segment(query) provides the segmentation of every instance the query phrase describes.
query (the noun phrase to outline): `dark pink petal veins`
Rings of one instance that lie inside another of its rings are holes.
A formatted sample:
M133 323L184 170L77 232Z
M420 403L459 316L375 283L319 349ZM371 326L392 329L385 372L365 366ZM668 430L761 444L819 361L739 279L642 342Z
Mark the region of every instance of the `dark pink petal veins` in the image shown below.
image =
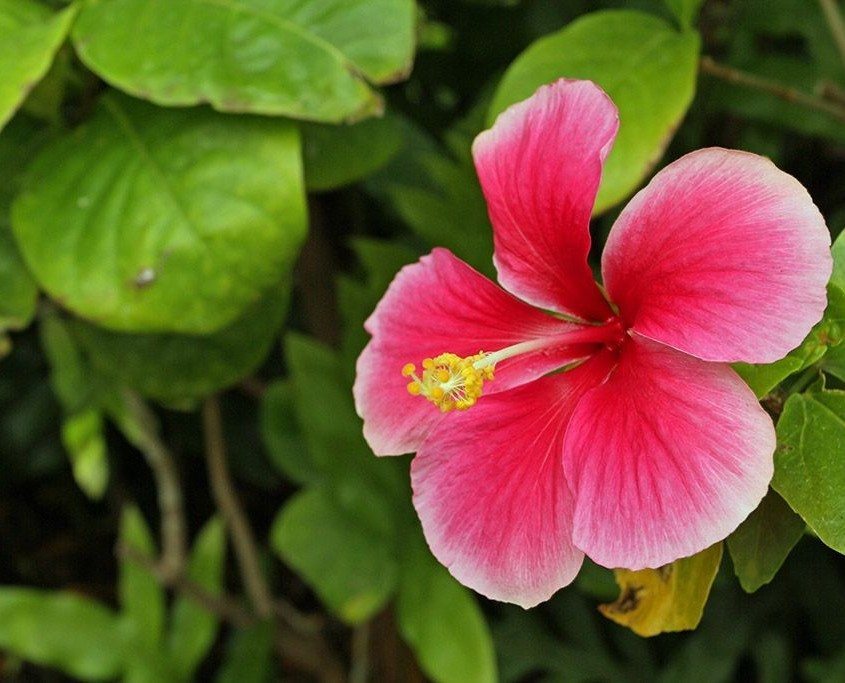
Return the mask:
M635 569L659 566L693 554L726 537L760 503L772 476L775 433L771 419L763 410L750 390L728 365L705 362L661 344L634 335L623 348L619 364L606 382L585 395L574 412L565 439L564 470L575 497L573 543L601 566Z
M768 159L748 153L714 148L690 153L663 169L625 208L611 231L603 256L602 268L606 289L628 324L642 334L708 361L767 363L778 359L797 346L821 317L826 303L825 285L831 273L830 236L823 219L804 187L794 178L776 168Z
M561 457L566 427L575 405L583 393L603 380L610 368L610 354L601 354L568 373L547 376L509 391L491 396L463 414L449 414L421 447L411 466L414 503L432 552L460 582L493 599L516 603L527 608L549 598L556 590L572 582L580 567L584 555L571 544L572 498L564 477Z
M535 305L593 320L604 320L610 311L595 283L587 261L590 245L589 222L600 180L603 163L618 130L618 115L614 104L600 88L591 82L561 80L540 89L530 98L509 108L499 116L492 128L480 134L473 144L473 155L494 230L495 262L501 284L516 295Z
M446 250L436 248L432 253L400 271L365 326L373 337L358 359L354 394L358 413L364 420L364 436L377 455L391 455L415 451L429 431L444 417L433 404L418 396L411 396L406 389L408 379L400 374L405 363L419 364L423 359L448 352L467 357L481 351L492 352L519 342L561 334L577 328L519 301ZM532 380L585 354L583 348L549 347L503 361L496 366L495 379L485 384L485 394L494 393Z

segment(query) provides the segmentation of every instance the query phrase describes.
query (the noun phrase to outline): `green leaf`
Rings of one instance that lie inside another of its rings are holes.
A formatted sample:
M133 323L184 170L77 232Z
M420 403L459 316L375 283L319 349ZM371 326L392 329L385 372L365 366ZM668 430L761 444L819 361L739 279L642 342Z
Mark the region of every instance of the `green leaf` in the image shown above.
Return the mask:
M752 593L772 580L789 553L804 533L806 525L776 492L770 490L758 507L727 539L727 544L733 563L735 573L743 589L747 592Z
M421 130L408 123L405 126L406 145L385 168L367 182L366 188L378 198L390 205L404 222L430 246L444 246L481 272L493 275L492 254L493 250L492 233L485 201L470 158L454 158L441 148Z
M320 481L320 471L313 461L304 441L297 422L294 387L290 381L280 380L270 385L261 400L260 415L261 433L270 459L280 472L296 483L306 483Z
M677 19L682 28L692 28L704 0L665 0L665 3Z
M0 649L25 660L41 665L56 668L71 676L91 681L110 680L118 676L123 669L127 649L117 616L109 609L92 600L70 593L43 591L29 588L0 586Z
M419 538L408 551L403 560L396 610L399 628L403 637L412 647L422 668L431 679L439 683L477 683L497 681L497 670L492 638L483 615L471 593L457 582L433 557L425 545L420 533Z
M722 558L722 542L695 555L681 559L657 569L645 569L637 571L622 569L614 570L620 590L619 598L614 603L600 605L599 610L609 619L630 629L640 636L648 637L662 633L694 629L699 622Z
M833 270L831 276L830 282L836 285L841 289L845 289L845 232L842 232L834 242L831 249L833 260Z
M263 361L271 347L286 314L290 288L286 285L272 289L235 321L223 329L206 336L193 336L173 334L130 334L110 331L78 320L72 326L73 333L97 370L112 381L129 387L146 396L168 404L184 406L233 384L250 373Z
M166 643L172 668L180 680L192 681L195 670L205 657L215 640L219 626L219 618L188 597L180 597L175 600L171 615L171 626ZM215 517L208 521L199 533L194 543L188 562L187 578L217 596L222 590L225 563L226 535L222 521Z
M272 680L276 680L273 676L273 625L268 622L261 622L253 626L235 631L228 642L225 660L216 678L216 683L268 683Z
M54 311L44 315L40 321L39 330L41 345L51 367L51 385L64 410L68 415L89 408L93 390L90 374L78 347L65 322Z
M398 565L395 555L395 540L392 535L390 510L377 498L362 496L354 501L339 501L333 493L322 487L312 487L294 496L276 517L270 533L270 543L273 550L311 585L325 604L342 619L350 623L365 621L382 608L396 588ZM342 458L345 454L341 451L335 455Z
M97 500L101 498L105 492L109 475L109 468L107 456L107 448L104 431L105 427L102 412L96 408L88 408L69 417L62 424L61 437L70 459L74 479L82 490L91 498Z
M71 6L56 14L51 14L41 5L31 0L0 0L0 130L7 123L35 85L44 77L69 31L77 12L76 6Z
M0 219L0 332L7 330L21 330L29 325L35 314L38 293L35 283L21 258L16 244L7 226Z
M598 213L619 202L637 188L661 156L692 100L695 90L700 41L695 31L678 32L660 18L634 11L620 10L597 12L581 17L558 32L536 41L510 66L498 88L490 110L490 121L507 107L532 95L539 86L563 77L593 80L605 90L619 109L621 128L605 165L595 209Z
M767 364L734 363L732 367L750 387L758 398L764 397L786 378L804 367L803 359L788 355L782 359L773 363Z
M128 559L122 559L120 563L118 590L122 613L122 618L128 629L130 641L142 645L150 650L157 650L162 640L165 618L165 595L158 581L149 571ZM119 544L154 560L157 554L155 543L151 532L139 509L132 505L127 505L122 512L120 526Z
M47 146L29 168L24 191L12 208L13 228L24 258L40 284L65 307L104 327L129 332L210 333L234 321L271 286L287 275L307 230L297 129L289 123L249 117L227 117L205 110L165 110L124 97L106 97L94 117L77 130Z
M845 391L822 391L789 396L777 425L778 445L775 454L775 473L771 485L807 523L823 542L841 553L845 553L845 507L842 503L842 492L845 488L845 460L842 456L845 451Z
M398 151L402 145L402 130L398 121L390 116L383 118L373 118L350 126L336 126L316 124L303 124L302 129L305 183L308 190L317 192L332 190L365 178L384 166Z
M404 503L407 483L407 465L397 459L376 458L363 439L361 421L355 411L351 390L345 378L338 354L313 340L291 333L286 339L285 349L294 389L297 420L311 459L325 481L330 483L339 499L355 498L369 491L370 495L390 498L396 503Z
M271 114L328 122L362 118L381 109L381 100L367 83L388 83L403 79L410 70L413 55L415 8L411 0L114 0L87 0L72 34L78 54L85 64L108 82L132 94L167 106L182 106L207 102L220 111ZM202 26L202 31L184 31L186 26Z

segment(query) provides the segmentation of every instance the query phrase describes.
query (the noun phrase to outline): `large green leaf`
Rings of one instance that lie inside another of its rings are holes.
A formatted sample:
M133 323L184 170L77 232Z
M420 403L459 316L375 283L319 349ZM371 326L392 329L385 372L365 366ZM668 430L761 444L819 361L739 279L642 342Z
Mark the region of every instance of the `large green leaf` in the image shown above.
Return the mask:
M89 681L112 680L123 670L127 647L117 616L110 610L97 602L69 593L44 591L20 587L0 587L0 649L28 661L59 669L67 674Z
M398 572L394 539L390 527L392 523L390 512L378 498L362 497L355 501L338 501L330 491L322 487L312 487L296 495L277 516L270 534L271 546L285 561L302 575L331 609L347 622L354 623L366 620L382 608L395 589ZM384 518L379 526L373 523L373 513ZM343 457L344 453L338 452L336 457Z
M166 649L173 669L181 681L194 681L194 672L214 643L219 627L219 617L188 596L180 596L174 603L171 616L171 626L166 643ZM226 551L226 534L222 521L215 517L207 522L197 536L188 560L187 575L189 579L214 595L222 591Z
M660 157L692 100L695 90L700 39L694 31L679 32L659 18L636 11L619 10L598 12L581 17L558 32L535 42L510 66L498 88L490 110L490 120L510 105L529 97L541 85L563 77L593 80L605 90L620 110L620 132L605 165L595 210L599 212L617 203L635 190Z
M387 83L403 79L410 70L413 55L415 10L413 0L86 0L73 33L74 45L86 65L112 84L132 94L165 105L189 105L206 102L222 111L285 115L311 120L333 122L361 118L381 109L381 100L367 83ZM186 32L185 26L202 28Z
M164 110L126 97L106 97L94 117L75 132L47 146L28 170L24 191L12 209L13 228L25 259L42 287L66 307L100 325L121 331L207 333L231 323L289 270L305 233L306 219L297 128L288 123L249 117L228 117L205 110Z
M471 593L457 582L432 556L425 544L421 534L417 531L403 560L400 585L396 608L399 628L404 638L414 650L422 668L431 679L440 683L491 683L497 680L496 663L492 639L483 615Z
M0 130L6 124L32 89L48 71L55 55L61 46L73 22L77 9L72 6L56 14L51 14L41 5L31 0L0 0Z
M775 491L770 491L758 507L727 539L727 544L734 566L734 570L743 589L747 592L753 592L771 581L792 549L804 533L806 525Z
M845 423L845 391L821 391L791 396L785 405L777 426L778 444L775 456L775 473L771 485L807 523L825 544L845 554L845 507L842 496L845 485Z
M80 321L74 323L72 330L96 369L112 381L129 387L148 397L170 404L187 405L234 383L254 370L265 359L287 311L289 287L285 286L275 288L249 307L243 315L223 329L206 336L193 336L173 334L131 334L111 331Z

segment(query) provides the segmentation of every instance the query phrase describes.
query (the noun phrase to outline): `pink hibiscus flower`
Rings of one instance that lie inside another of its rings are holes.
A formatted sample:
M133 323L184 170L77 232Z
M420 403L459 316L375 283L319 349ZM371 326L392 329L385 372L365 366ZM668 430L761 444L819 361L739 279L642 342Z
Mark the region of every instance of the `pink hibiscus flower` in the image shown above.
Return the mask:
M657 567L695 553L726 537L760 502L772 477L775 434L771 420L728 362L774 362L799 344L823 314L831 269L830 238L823 219L802 184L758 155L717 148L698 150L670 164L630 201L612 228L601 260L604 289L595 283L588 265L589 222L605 159L618 129L618 113L609 98L592 82L560 80L506 111L474 141L473 154L494 230L495 263L503 290L442 248L400 271L365 326L373 337L359 358L354 393L367 441L378 456L417 451L411 469L415 505L431 550L459 581L489 597L531 607L574 579L585 554L604 567Z

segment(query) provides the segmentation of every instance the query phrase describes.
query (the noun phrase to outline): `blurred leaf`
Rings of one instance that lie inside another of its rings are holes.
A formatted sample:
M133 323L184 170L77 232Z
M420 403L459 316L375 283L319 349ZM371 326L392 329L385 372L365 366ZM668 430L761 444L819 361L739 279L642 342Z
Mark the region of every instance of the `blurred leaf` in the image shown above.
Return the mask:
M357 239L352 244L353 249L361 264L365 273L365 283L342 275L338 280L337 286L339 306L343 325L343 335L341 352L344 366L347 370L354 374L356 359L370 338L364 327L364 323L386 291L389 285L402 267L416 260L416 254L404 246L391 242L369 239Z
M665 0L665 3L677 19L682 28L689 28L693 26L704 0Z
M647 569L636 571L620 569L614 570L621 594L615 603L601 605L599 609L605 616L619 624L627 627L639 635L647 637L667 632L695 629L701 619L708 596L722 558L723 544L719 543L691 557L681 559L658 569Z
M273 625L268 622L262 622L251 627L235 631L230 638L226 650L226 658L216 677L216 683L269 683L274 680L273 673Z
M727 546L733 561L734 570L743 589L750 593L755 591L772 580L790 552L803 534L806 527L804 521L793 512L780 495L770 490L758 507L727 539Z
M93 393L92 378L73 337L70 333L66 324L56 312L48 312L40 321L39 329L41 345L51 366L51 384L55 393L67 414L73 414L89 407Z
M157 579L145 569L128 559L122 559L119 568L118 590L123 620L128 626L131 641L141 644L152 649L158 648L162 639L165 620L165 595ZM120 524L119 544L154 560L157 556L156 546L151 532L139 509L133 505L128 505L123 508Z
M180 679L186 681L194 680L194 673L215 641L219 626L219 618L201 606L193 598L180 596L176 599L171 612L171 623L166 645L172 668ZM222 521L216 517L207 522L196 537L187 565L187 578L217 596L222 590L225 564L226 536Z
M329 608L350 624L365 621L382 608L396 588L398 570L393 536L388 528L392 520L388 517L380 528L372 523L372 508L379 500L362 496L354 505L342 503L323 487L312 487L298 494L288 502L276 518L270 533L271 547L312 586Z
M820 391L789 396L777 425L778 445L775 454L775 473L771 485L807 523L823 542L841 553L845 553L845 507L842 503L842 492L845 488L845 460L842 456L845 451L845 391Z
M679 32L657 17L634 11L620 10L593 13L579 18L557 33L542 38L530 46L509 68L499 86L490 109L490 121L507 107L532 95L540 85L565 77L593 80L605 90L619 109L620 121L619 133L604 167L602 181L594 211L599 213L622 200L636 189L660 158L691 102L695 91L700 41L695 31Z
M29 325L35 314L38 292L35 283L23 262L10 232L2 219L0 219L0 333L6 330L20 330Z
M199 109L165 110L123 97L108 96L89 121L69 135L48 145L29 168L24 191L12 209L13 228L24 257L39 283L65 307L105 327L123 331L209 333L235 321L268 288L287 275L305 234L306 222L297 130L289 123L246 117L227 117Z
M105 427L102 412L95 408L89 408L68 417L62 424L62 441L70 458L74 479L87 496L99 500L105 492L108 481L109 471L107 448L104 431Z
M336 497L357 497L369 491L371 495L383 496L397 502L406 500L407 480L407 465L400 459L376 458L363 439L361 421L355 412L351 388L345 380L339 356L327 347L305 337L289 333L285 343L286 356L294 388L297 419L312 461L326 481L334 488Z
M472 594L455 580L432 556L419 533L419 541L411 544L403 559L396 611L400 632L414 650L422 668L431 679L439 683L476 683L497 681L496 662L492 639L485 620Z
M0 588L0 649L33 663L56 668L69 675L92 681L113 679L123 670L127 649L117 616L111 610L92 600L68 593L5 586Z
M331 122L362 118L381 109L381 100L367 83L389 83L403 79L410 70L413 56L415 10L413 0L316 0L272 2L265 0L87 0L72 35L78 53L87 66L110 83L130 93L170 107L208 102L221 111L271 114ZM202 26L202 31L185 31L187 25Z
M332 190L365 178L386 164L402 146L402 130L396 118L388 117L368 119L354 125L338 126L315 124L305 124L301 127L305 182L309 191L323 191Z
M193 336L173 334L133 334L114 332L80 321L74 322L72 330L96 369L115 383L127 386L148 397L170 404L184 406L231 385L252 372L266 358L286 315L289 299L289 287L286 283L267 292L237 319L221 330L205 336Z
M477 269L489 275L493 275L492 254L492 233L485 201L477 179L474 167L469 159L455 159L442 149L421 130L407 122L405 129L406 145L386 167L367 182L367 190L387 203L413 231L425 240L428 246L444 246Z
M320 478L320 471L313 461L307 448L297 422L294 387L290 381L280 379L269 386L261 399L260 414L261 432L269 457L280 472L295 482L300 483L317 482Z
M77 13L76 6L71 6L53 15L43 6L31 0L0 0L0 130L7 123L32 89L47 73L56 53L64 41Z
M156 578L145 569L127 559L122 559L119 568L118 593L122 610L121 618L131 646L127 655L127 672L123 683L151 683L171 678L172 674L162 656L160 650L165 620L165 595ZM121 546L129 548L146 556L152 560L158 555L152 535L140 511L135 506L129 505L122 510L119 541Z
M841 289L845 289L845 231L837 237L832 246L831 251L833 258L833 269L830 281Z

